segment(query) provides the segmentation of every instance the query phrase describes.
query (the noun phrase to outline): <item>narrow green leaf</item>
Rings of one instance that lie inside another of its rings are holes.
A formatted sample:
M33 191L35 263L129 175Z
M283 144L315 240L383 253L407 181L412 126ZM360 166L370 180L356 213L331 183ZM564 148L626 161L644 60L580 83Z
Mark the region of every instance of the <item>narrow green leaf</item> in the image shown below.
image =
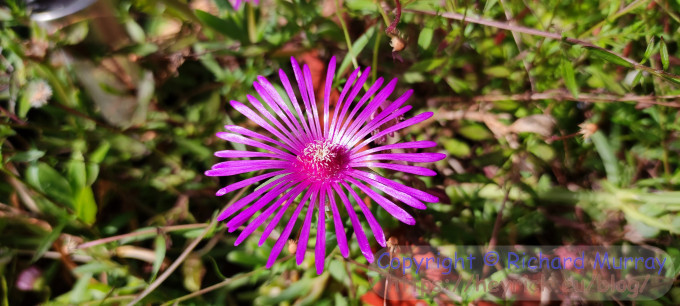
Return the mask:
M641 63L645 63L649 58L651 55L654 48L655 41L653 36L650 40L648 45L643 56Z
M637 70L636 75L632 83L631 84L631 88L635 87L638 84L642 84L642 71L638 71Z
M669 56L667 47L663 38L661 38L660 45L660 56L662 64L663 70L667 70L669 65Z
M54 242L60 235L67 222L65 219L61 219L57 225L53 227L51 232L42 240L37 248L35 253L31 261L34 262L41 258L51 247Z
M423 29L422 29L418 38L418 46L425 50L428 49L432 41L433 35L434 32L432 28L427 27Z
M572 62L563 58L562 65L562 71L565 84L567 88L572 94L576 98L578 98L579 90L575 78L574 68Z
M353 42L352 47L351 53L348 53L342 61L336 74L336 79L340 79L340 77L344 74L346 69L350 65L352 57L356 57L364 49L368 42L370 38L374 35L376 26L371 27L355 41Z
M70 206L73 206L72 195L72 190L68 181L57 171L45 163L39 162L28 167L25 174L27 182L50 197L52 199L58 201L58 203Z
M85 187L80 189L77 193L75 198L74 207L77 217L85 223L89 225L94 223L96 219L97 207L91 187Z
M619 171L618 160L615 155L615 153L603 132L598 131L592 135L591 138L603 162L607 176L607 178L612 184L617 185L620 179L619 175Z
M157 235L155 241L155 258L153 263L152 268L151 280L153 281L156 277L160 269L166 254L166 244L165 235Z
M77 190L85 186L87 179L86 168L84 160L82 154L79 152L74 152L72 158L67 165L67 177L71 186L72 190Z
M633 67L633 65L619 56L611 52L602 49L591 47L584 47L587 49L593 54L603 59L604 60L614 64L626 67Z
M228 37L239 41L245 44L248 42L247 32L239 26L237 22L230 18L224 19L219 18L201 10L195 10L196 17L211 28Z

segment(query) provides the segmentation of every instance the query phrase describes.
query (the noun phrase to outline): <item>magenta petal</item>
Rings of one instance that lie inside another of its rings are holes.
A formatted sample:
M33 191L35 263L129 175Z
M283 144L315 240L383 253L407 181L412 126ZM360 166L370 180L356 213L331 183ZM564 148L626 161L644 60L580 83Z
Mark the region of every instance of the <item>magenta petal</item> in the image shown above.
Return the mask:
M406 193L402 192L373 180L361 177L353 173L349 173L349 175L355 178L363 180L371 186L376 188L394 197L404 203L412 207L419 209L425 209L427 208L423 203L412 196Z
M279 76L282 83L291 102L295 109L298 116L298 119L301 123L305 131L304 136L309 140L312 136L310 128L309 128L296 97L296 96L286 74L280 68L279 72Z
M260 175L247 179L228 185L224 187L217 191L216 195L221 196L238 189L252 184L271 177L278 175L284 174L290 172L286 170L281 170Z
M346 180L352 183L373 199L382 207L389 213L399 220L406 224L411 225L415 225L415 219L403 209L395 204L391 201L378 194L363 184L352 178L346 177Z
M381 227L373 215L370 210L356 192L351 188L344 182L342 183L348 190L359 206L362 212L366 218L376 240L381 246L386 247L386 241L384 233Z
M305 184L303 183L295 188L290 192L286 193L279 199L251 222L246 227L241 233L236 240L234 245L238 245L244 240L268 218L284 201L290 199L286 205L286 206L300 194L302 190L310 184Z
M262 76L258 76L258 81L253 84L255 89L265 101L274 111L287 125L295 134L299 134L301 131L299 124L283 101L271 84Z
M260 246L262 246L280 220L283 216L291 202L295 199L291 198L277 213L270 223L267 226L263 232L258 244ZM310 197L312 193L316 188L314 186L307 190L307 191L300 202L300 206L301 205L307 202Z
M287 241L303 206L304 206L304 201L301 201L291 217L286 227L279 237L275 244L267 261L266 268L271 268L275 262L283 247Z
M246 145L259 148L285 156L294 160L296 157L279 149L273 147L242 136L225 132L219 132L215 135L220 138L228 141Z
M296 254L296 262L299 266L305 258L306 250L308 245L308 241L312 215L316 204L317 196L318 189L313 192L304 222L301 231L300 236L297 247Z
M289 132L289 131L282 126L280 122L271 115L267 110L263 108L258 100L250 95L247 95L249 102L259 110L261 114L271 121L277 128L272 126L265 120L248 107L241 103L236 101L230 101L230 103L235 109L254 122L280 139L284 141L285 145L279 142L274 142L275 144L280 145L292 152L296 152L296 149L290 147L288 144L292 144L298 146L300 145Z
M354 111L360 107L361 105L358 104L352 107L352 104L358 93L362 88L370 74L370 67L367 67L362 73L360 77L354 85L343 106L339 116L335 131L335 133L331 135L331 139L340 139L340 137L344 131L344 127L348 125L352 118L351 116L347 117L345 116L347 111L351 106ZM342 121L345 121L340 128Z
M317 231L315 251L315 260L316 270L318 275L322 274L324 269L325 259L326 254L325 249L326 242L325 237L325 200L326 190L322 190L319 194L319 201L318 218Z
M287 161L275 160L237 160L235 161L230 161L220 162L212 166L211 170L224 169L229 170L239 168L254 168L266 165L271 166L287 166L291 163Z
M299 180L294 180L296 181L289 182L285 185L281 185L274 188L268 192L261 198L256 201L252 204L245 210L240 213L227 222L226 225L229 229L230 232L232 232L248 220L258 211L263 207L269 203L275 198L281 195L281 193L289 189L293 185L299 182Z
M362 253L369 263L372 263L374 260L374 256L367 239L362 226L357 217L353 209L349 200L343 191L337 183L334 183L333 186L337 193L340 197L347 211L349 216L356 235L358 244ZM345 185L345 187L349 189L349 187Z
M395 164L383 163L365 162L355 163L354 162L350 163L350 167L374 167L388 169L408 173L424 176L434 176L438 173L430 169L422 167L416 166L403 165Z
M322 130L321 132L320 118L317 107L316 102L311 73L309 67L305 64L303 68L303 74L306 81L308 95L314 116L315 121L317 128L317 133L319 138L323 137Z
M351 134L346 127L349 122L353 123L349 127L350 131L355 124L356 120L351 120L357 112L364 103L373 96L378 89L379 89L383 82L383 78L378 78L374 84L368 90L357 104L352 110L348 116L348 119L340 130L341 131L335 139L342 139L343 135L347 134ZM368 109L370 106L370 102L367 107Z
M366 140L359 145L355 146L351 151L354 152L365 145L381 137L399 130L421 122L430 118L433 114L433 112L426 112L415 116L388 128L380 132ZM354 140L349 144L351 145L358 140Z
M224 158L239 158L260 157L264 157L277 158L284 159L284 156L271 153L252 151L228 150L224 150L220 151L214 152L214 156Z
M349 249L347 244L347 240L342 220L339 214L338 208L336 207L335 198L332 190L328 187L327 191L330 202L331 210L332 210L336 233L338 245L339 248L343 257L347 258L349 255Z
M354 160L355 161L378 160L405 161L416 163L424 163L435 162L446 158L446 155L441 153L392 153L388 154L374 154L365 156L365 157Z
M352 159L376 152L394 149L414 149L435 147L436 143L432 141L414 141L410 142L405 142L381 146L369 149L352 155Z
M329 135L330 133L331 137L339 127L340 122L342 122L343 118L338 118L339 113L342 108L344 99L360 71L360 68L356 68L349 77L345 84L341 93L335 105L335 108L331 122Z
M328 132L330 105L330 96L332 89L332 85L336 67L336 59L334 55L331 59L327 69L327 73L325 85L324 96L324 105L323 114L324 128L323 132L324 138L328 138Z
M343 138L338 139L343 139L343 143L345 142L344 138L350 138L346 136L352 136L356 128L360 127L383 102L389 97L396 87L397 79L392 79L372 100L357 117L348 128L341 131L341 135L347 135Z
M281 183L285 181L290 179L292 175L290 174L277 179L258 189L254 191L250 194L240 199L231 205L225 208L225 210L217 217L218 221L222 221L230 216L235 212L239 210L251 202L256 198L265 192L271 189Z
M266 164L250 165L241 167L221 168L206 171L205 174L207 176L228 176L250 172L262 170L273 169L283 169L289 166L285 163L280 164Z
M355 174L361 177L375 180L383 184L391 187L402 192L409 194L421 200L426 202L435 203L439 202L439 198L423 191L401 184L385 178L379 175L358 170L354 169L351 174Z

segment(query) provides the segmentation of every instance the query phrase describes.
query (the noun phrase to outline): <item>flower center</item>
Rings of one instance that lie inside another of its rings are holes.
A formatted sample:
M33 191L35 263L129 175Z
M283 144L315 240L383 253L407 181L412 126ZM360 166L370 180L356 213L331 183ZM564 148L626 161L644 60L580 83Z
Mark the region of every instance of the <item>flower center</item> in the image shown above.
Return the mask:
M321 181L336 180L341 172L346 169L349 163L348 152L345 147L328 141L317 140L309 143L297 158L296 167L300 173L304 174L313 181Z

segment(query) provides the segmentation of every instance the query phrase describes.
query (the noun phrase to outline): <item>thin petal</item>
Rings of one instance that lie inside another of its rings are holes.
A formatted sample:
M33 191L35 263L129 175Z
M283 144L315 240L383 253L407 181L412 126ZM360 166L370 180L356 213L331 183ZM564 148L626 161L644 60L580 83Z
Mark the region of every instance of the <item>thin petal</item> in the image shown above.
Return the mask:
M362 253L369 263L372 263L374 260L374 256L367 239L362 226L357 217L353 209L349 200L343 191L337 183L334 183L333 186L337 193L340 197L347 211L349 216L356 235L359 246ZM348 187L345 185L346 189Z
M354 161L383 160L400 161L404 161L416 163L424 163L435 162L446 158L446 155L441 153L390 153L388 154L375 154L367 155L361 158L351 160Z
M304 205L305 201L301 201L291 217L286 227L279 237L275 244L267 261L266 268L271 268L275 262L283 247L287 241L299 215L301 210ZM263 243L262 239L260 245Z
M324 138L328 138L328 132L330 105L330 97L336 66L336 59L334 55L331 59L327 69L327 73L324 92L324 107L323 111L324 131Z
M246 145L254 147L259 148L285 156L293 160L297 158L295 156L276 148L245 137L238 135L225 132L219 132L215 135L222 139L232 142Z
M291 63L298 86L306 111L309 125L310 125L311 133L312 136L317 139L322 137L317 133L318 129L318 118L315 118L312 107L309 102L308 93L306 86L306 80L300 67L295 58L291 57Z
M425 209L427 208L422 202L410 195L378 182L377 181L361 177L353 173L349 173L349 175L355 178L363 180L371 186L376 188L394 197L404 203L412 207L419 209Z
M286 125L291 131L293 135L299 135L303 133L301 128L298 122L290 112L288 108L284 103L281 108L278 100L282 98L279 97L278 99L273 97L272 95L279 95L273 87L270 88L271 84L262 76L258 76L258 82L254 82L254 87L255 89L265 102ZM269 86L264 85L269 84Z
M339 125L343 118L338 118L338 114L339 114L342 108L344 99L360 71L360 68L356 68L349 77L345 84L341 93L336 103L334 108L335 108L333 116L330 127L330 135L335 135L335 130L339 128L338 124Z
M360 107L360 105L352 106L352 103L356 97L358 93L364 85L370 73L371 67L366 67L350 92L342 108L342 110L338 118L338 122L335 129L335 134L331 135L331 139L339 139L339 137L342 133L343 129L348 123L351 119L351 117L345 117L346 113L351 106L354 110ZM343 128L340 128L340 125L343 121L344 120Z
M318 275L322 274L324 269L325 259L326 254L325 251L326 238L325 240L325 202L326 190L321 190L319 194L319 202L317 231L315 251L315 260L316 270ZM323 187L325 189L328 187Z
M246 227L240 234L236 240L234 245L238 245L249 236L251 235L253 231L259 227L268 217L272 215L275 210L280 207L280 206L284 201L288 200L285 206L287 208L290 203L309 185L309 183L305 184L299 185L290 192L286 193L272 205L259 215L250 223Z
M308 241L312 215L315 207L318 193L318 189L313 192L304 222L301 231L300 236L297 247L296 254L296 262L299 266L305 258L306 250L308 245Z
M317 127L317 131L318 137L322 137L322 134L320 122L320 118L316 103L315 95L313 85L313 81L309 67L305 64L303 67L303 74L306 81L306 84L308 95L312 109L315 121Z
M224 158L240 158L261 157L265 157L285 159L285 156L276 154L263 152L252 151L228 150L224 150L220 151L214 152L214 156Z
M267 226L263 232L258 244L260 246L262 246L273 230L283 216L287 209L289 205L295 198L291 198L291 200L287 201L285 205L280 209L272 220ZM311 196L313 191L316 187L312 186L307 191L300 202L300 205L304 204ZM295 214L296 217L299 214Z
M421 200L426 202L435 203L439 202L439 198L423 191L401 184L385 178L379 175L358 170L354 169L352 173L360 176L366 178L372 179L398 190L411 195Z
M350 153L352 154L367 144L383 136L388 134L421 122L430 118L434 114L431 112L425 112L408 119L402 122L396 124L376 134L364 141L360 144L356 146L352 145L360 139L354 139L348 144L354 146ZM410 109L410 106L407 106L401 109ZM388 118L392 116L391 114ZM396 114L400 112L394 113Z
M261 198L256 201L246 209L234 217L226 223L226 225L230 233L234 231L241 225L247 221L258 211L263 207L271 202L275 198L279 196L294 185L300 181L296 180L283 185L283 184L274 188L268 192Z
M289 162L281 162L279 163L248 165L242 167L220 168L209 170L204 173L207 176L228 176L250 172L262 170L275 169L283 169L289 167Z
M343 127L340 134L341 138L336 139L342 139L340 143L345 143L347 136L351 136L356 128L360 127L382 103L384 101L389 97L396 87L397 79L395 78L390 81L371 101L361 112L348 128Z
M304 136L305 134L309 141L312 137L311 131L303 114L298 101L288 78L284 71L280 69L279 72L279 76L282 83L291 103L294 107L296 111L302 126L305 131Z
M347 258L349 255L349 248L348 248L346 235L342 220L339 214L339 212L335 202L335 197L333 192L331 188L327 188L327 192L330 203L331 209L333 214L333 218L335 227L337 240L339 248L343 257Z
M381 227L375 218L370 210L356 192L351 188L344 182L342 182L343 186L347 189L355 200L357 204L366 218L373 233L374 237L379 244L384 247L386 246L386 242L384 233Z
M352 162L348 165L351 167L374 167L388 169L397 171L402 172L425 176L434 176L438 173L430 169L422 167L416 166L404 165L385 163L363 162Z
M285 170L281 170L260 175L237 182L226 186L217 191L216 196L222 196L228 193L241 188L255 183L268 178L278 175L289 173L289 171Z
M381 146L365 150L352 155L352 158L355 158L376 152L394 149L415 149L435 147L437 145L436 142L430 141L414 141L410 142L405 142Z
M345 179L355 185L375 201L389 213L399 220L406 224L411 225L415 225L415 219L403 209L395 204L391 201L378 194L363 184L352 178L346 177Z
M259 196L265 192L286 181L292 179L292 174L288 174L273 181L258 189L254 191L250 194L240 199L231 205L225 208L225 210L218 216L217 220L220 221L224 220L230 216L235 212L239 210Z

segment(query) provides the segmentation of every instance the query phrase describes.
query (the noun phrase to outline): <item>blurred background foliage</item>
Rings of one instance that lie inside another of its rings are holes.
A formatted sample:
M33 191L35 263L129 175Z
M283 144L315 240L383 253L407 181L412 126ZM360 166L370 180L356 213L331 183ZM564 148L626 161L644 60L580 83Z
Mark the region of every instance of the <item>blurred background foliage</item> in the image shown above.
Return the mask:
M657 246L680 260L680 191L680 116L680 50L680 3L672 0L579 1L573 0L499 0L485 1L433 0L403 1L395 40L384 30L395 17L394 1L362 0L263 0L234 9L227 0L102 0L75 14L49 21L31 19L31 6L19 0L6 0L0 6L0 152L2 157L0 195L0 304L127 304L144 292L143 303L240 304L384 304L374 289L379 287L352 237L350 261L342 259L336 249L328 252L326 273L316 276L310 255L300 267L283 255L272 269L263 269L274 239L257 248L257 236L234 248L235 236L211 220L235 195L217 198L214 191L238 178L207 178L202 173L217 161L211 152L240 146L219 141L214 135L226 124L253 125L228 106L228 100L244 101L259 74L278 84L278 68L290 73L289 58L293 56L310 66L319 96L326 63L334 54L340 61L334 88L340 88L355 65L372 67L370 80L399 78L397 93L413 88L413 112L435 111L434 118L401 133L394 140L435 140L449 157L433 166L439 175L421 179L398 173L384 174L441 197L425 211L408 210L418 219L414 227L403 225L375 205L370 205L391 240L403 245L590 245L633 244ZM448 13L496 21L517 31L455 19ZM675 289L653 304L680 304L680 287ZM437 304L441 297L434 295L420 300ZM537 33L520 33L518 26L534 29ZM393 52L391 44L404 43L403 50ZM545 38L551 32L566 39Z

